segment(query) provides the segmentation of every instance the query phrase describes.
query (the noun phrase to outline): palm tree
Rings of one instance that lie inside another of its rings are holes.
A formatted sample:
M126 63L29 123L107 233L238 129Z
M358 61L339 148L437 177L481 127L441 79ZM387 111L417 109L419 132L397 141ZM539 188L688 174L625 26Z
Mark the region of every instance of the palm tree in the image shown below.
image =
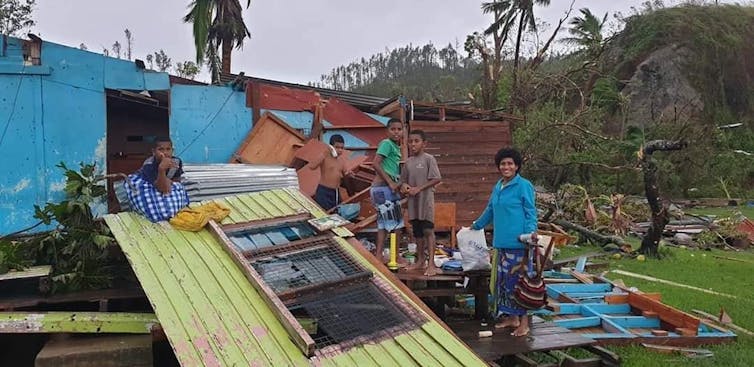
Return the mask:
M602 31L607 19L608 14L606 12L601 20L594 15L587 7L579 10L583 16L575 17L568 23L572 26L569 30L571 37L566 38L562 41L578 46L590 59L596 58L601 52L603 44L603 38Z
M484 32L488 34L492 33L503 27L503 31L506 35L517 16L518 18L518 26L515 50L514 55L513 78L513 89L515 89L517 84L517 74L520 61L520 48L522 36L527 29L531 31L536 31L536 22L533 9L534 5L549 6L551 1L549 0L503 0L490 3L483 3L482 8L485 13L492 13L503 15Z
M239 0L194 0L189 4L190 12L183 18L184 22L193 23L193 32L195 43L197 63L203 63L208 56L216 59L217 48L221 48L221 72L226 73L231 73L231 54L233 48L241 48L244 40L251 35L243 20L243 8ZM217 81L215 77L216 71L213 71L213 82ZM247 0L247 9L250 5L251 0ZM209 60L211 66L215 60Z

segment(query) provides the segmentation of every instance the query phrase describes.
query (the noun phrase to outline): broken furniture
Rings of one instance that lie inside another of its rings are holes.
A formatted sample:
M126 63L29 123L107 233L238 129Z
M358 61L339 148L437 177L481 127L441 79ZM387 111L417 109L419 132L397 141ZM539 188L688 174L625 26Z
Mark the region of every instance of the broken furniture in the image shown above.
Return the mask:
M733 342L737 336L730 331L662 303L658 293L644 293L615 284L604 278L589 278L593 283L560 283L547 285L547 291L550 301L546 310L539 310L540 314L551 316L555 324L566 328L596 340L601 344L634 344L643 343L684 346ZM553 272L545 272L545 278L557 278L574 279L572 274Z

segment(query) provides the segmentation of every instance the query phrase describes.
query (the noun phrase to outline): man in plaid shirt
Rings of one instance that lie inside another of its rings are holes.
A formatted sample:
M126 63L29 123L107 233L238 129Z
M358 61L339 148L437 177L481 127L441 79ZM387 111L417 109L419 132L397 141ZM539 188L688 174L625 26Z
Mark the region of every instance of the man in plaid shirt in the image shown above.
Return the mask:
M173 156L173 146L169 138L156 138L152 152L152 156L146 159L141 168L133 174L129 175L126 184L126 192L132 207L153 222L168 220L189 204L188 194L183 186L179 181L183 172L181 159Z

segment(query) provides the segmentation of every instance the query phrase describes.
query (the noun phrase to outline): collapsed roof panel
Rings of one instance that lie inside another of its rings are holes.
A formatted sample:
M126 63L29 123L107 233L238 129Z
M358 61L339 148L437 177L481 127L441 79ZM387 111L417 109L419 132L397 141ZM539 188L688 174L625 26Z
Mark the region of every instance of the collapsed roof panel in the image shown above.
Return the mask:
M341 238L335 237L341 247L363 267L374 273L376 283L396 307L409 307L413 312L422 314L422 323L407 330L397 330L367 344L329 345L326 353L319 353L310 359L294 344L288 332L275 316L275 312L252 285L221 244L207 229L196 233L179 231L164 223L152 223L132 212L105 216L106 221L140 281L182 366L219 365L296 366L321 365L339 365L380 366L388 364L423 366L449 365L466 366L484 366L483 362L437 320L424 305L382 267L373 265L363 252ZM237 196L216 200L231 209L231 215L220 224L225 226L247 222L288 218L306 212L316 218L326 214L297 190L281 189ZM336 331L324 313L310 305L311 315L324 317L321 331ZM323 265L330 269L333 265L310 262L298 271L309 272ZM336 236L351 236L350 231L335 229ZM357 302L350 302L348 307L363 307ZM350 333L336 337L336 342Z

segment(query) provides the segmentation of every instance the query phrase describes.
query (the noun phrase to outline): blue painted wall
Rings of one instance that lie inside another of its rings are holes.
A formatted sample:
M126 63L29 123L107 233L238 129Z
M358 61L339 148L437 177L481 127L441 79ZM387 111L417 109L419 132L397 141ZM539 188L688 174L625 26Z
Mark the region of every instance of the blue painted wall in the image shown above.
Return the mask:
M246 107L246 96L244 92L236 91L229 87L218 86L176 85L171 89L170 110L170 134L174 144L176 154L185 162L192 163L227 163L251 129L252 114L250 108Z
M58 201L63 199L64 178L61 170L54 166L62 161L70 167L78 167L79 162L96 163L104 172L106 147L106 106L105 89L158 90L170 89L168 75L163 73L141 71L130 61L114 59L97 54L44 41L41 47L41 66L24 65L22 54L22 40L7 37L7 44L0 48L0 78L0 163L0 234L10 233L27 227L37 222L33 217L33 204L42 205L48 201Z

